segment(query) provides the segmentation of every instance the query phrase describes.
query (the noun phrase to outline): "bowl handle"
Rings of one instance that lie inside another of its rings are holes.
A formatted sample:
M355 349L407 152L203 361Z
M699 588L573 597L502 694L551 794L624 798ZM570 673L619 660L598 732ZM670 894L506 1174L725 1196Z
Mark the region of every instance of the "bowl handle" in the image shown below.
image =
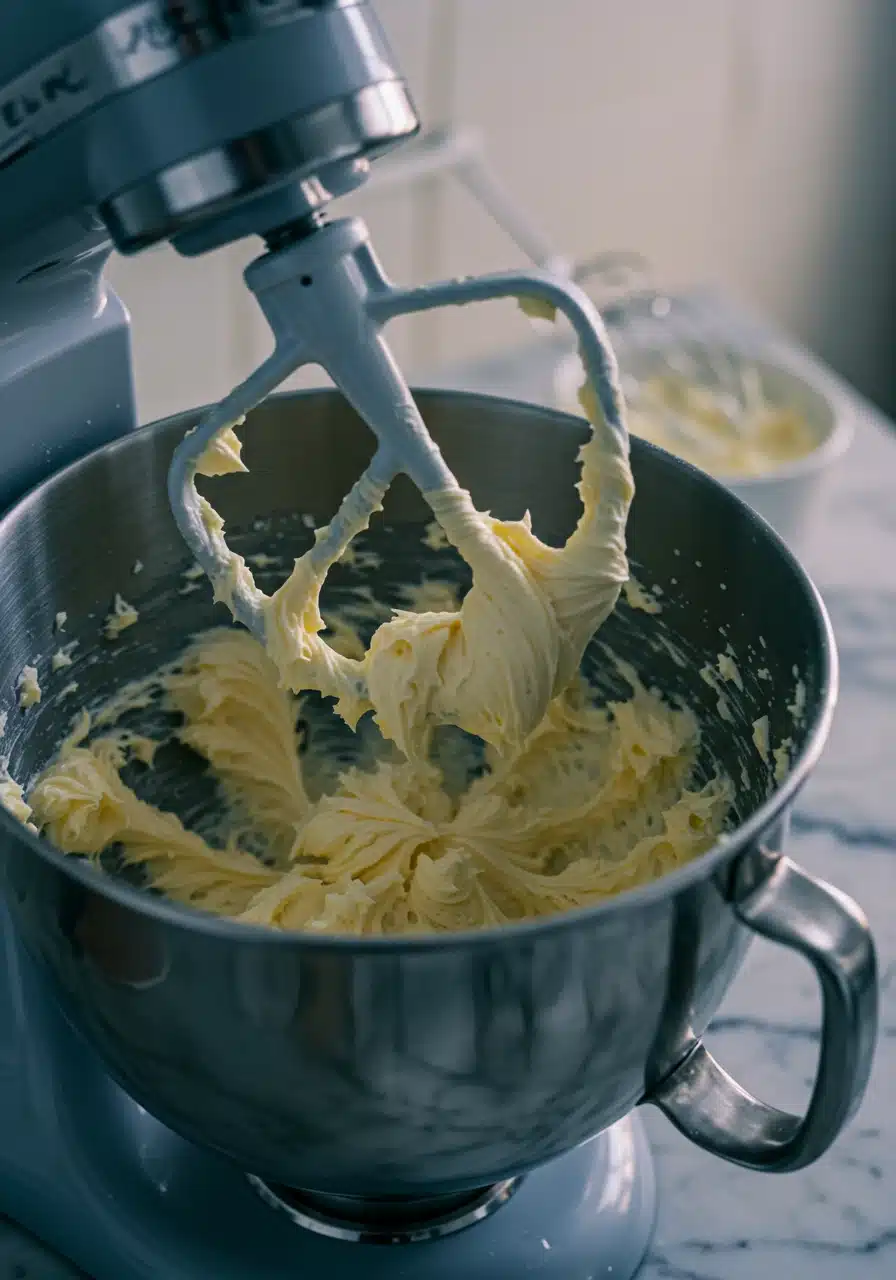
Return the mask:
M868 1083L877 1035L878 1007L877 965L873 940L866 919L856 904L839 890L807 874L785 856L762 852L757 860L746 860L737 874L732 904L739 919L757 934L799 953L812 963L822 990L822 1018L818 1069L808 1109L803 1117L776 1109L754 1098L724 1071L698 1039L683 1061L643 1100L657 1106L685 1136L708 1151L743 1167L766 1172L790 1172L809 1166L827 1150L859 1106Z

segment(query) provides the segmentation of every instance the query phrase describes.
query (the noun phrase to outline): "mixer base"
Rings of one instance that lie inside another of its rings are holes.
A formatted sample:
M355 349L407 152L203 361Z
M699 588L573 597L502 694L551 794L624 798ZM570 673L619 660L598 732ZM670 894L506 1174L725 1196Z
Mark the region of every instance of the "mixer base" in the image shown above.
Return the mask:
M99 1205L88 1193L80 1221L53 1216L59 1209L45 1199L30 1204L29 1226L95 1280L144 1280L149 1274L171 1280L193 1280L200 1275L222 1280L312 1280L327 1275L339 1280L499 1280L530 1275L549 1280L633 1279L640 1267L654 1226L655 1194L651 1157L637 1116L630 1116L587 1144L520 1180L513 1194L495 1212L455 1232L423 1242L389 1245L333 1238L305 1228L263 1200L242 1177L209 1157L210 1183L204 1187L191 1181L195 1199L183 1188L174 1205L163 1192L153 1197L117 1196L114 1204Z

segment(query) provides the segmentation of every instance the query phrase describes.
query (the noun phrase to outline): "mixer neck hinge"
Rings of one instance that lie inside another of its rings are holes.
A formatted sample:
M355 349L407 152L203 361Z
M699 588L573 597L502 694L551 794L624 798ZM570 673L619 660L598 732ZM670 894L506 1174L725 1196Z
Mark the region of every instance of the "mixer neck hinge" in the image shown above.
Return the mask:
M295 219L266 233L264 237L265 245L270 252L277 252L299 243L326 225L327 219L326 215L320 210L313 210L303 216Z

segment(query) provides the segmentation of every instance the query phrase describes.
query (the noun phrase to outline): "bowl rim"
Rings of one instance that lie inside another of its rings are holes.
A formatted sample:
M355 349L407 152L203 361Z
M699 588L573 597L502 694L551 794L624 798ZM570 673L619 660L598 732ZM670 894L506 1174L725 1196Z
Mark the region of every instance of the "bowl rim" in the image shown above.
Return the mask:
M532 919L485 927L430 934L353 935L279 930L269 926L220 917L148 893L100 871L86 858L65 853L29 830L0 804L0 832L12 840L21 840L46 863L86 888L169 927L205 934L220 941L275 948L336 950L343 953L376 952L426 953L445 949L492 948L525 943L539 936L563 932L653 906L711 878L719 868L755 841L793 801L819 760L829 736L839 690L839 661L832 623L818 589L789 547L766 521L720 481L674 455L665 454L677 465L692 471L724 493L728 501L739 502L747 518L771 539L804 589L817 626L820 642L819 663L822 693L816 713L786 777L733 833L724 835L703 854L655 880L591 904ZM48 489L90 464L95 455L115 456L149 433L159 435L203 413L202 406L157 420L95 449L53 474L25 495L0 518L0 534ZM558 426L582 427L583 419L546 406L480 393L414 386L411 393L426 400L451 399L534 410L556 420ZM313 388L276 393L267 399L288 400L340 396L334 388ZM664 453L638 437L635 448Z

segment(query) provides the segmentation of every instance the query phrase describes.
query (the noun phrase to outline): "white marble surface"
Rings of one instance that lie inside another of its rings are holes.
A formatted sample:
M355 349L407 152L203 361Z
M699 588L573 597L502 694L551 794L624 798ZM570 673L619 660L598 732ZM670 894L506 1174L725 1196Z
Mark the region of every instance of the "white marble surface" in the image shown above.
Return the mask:
M881 1035L870 1091L859 1113L831 1151L808 1171L783 1177L745 1173L697 1151L655 1113L645 1116L657 1164L660 1204L657 1231L640 1280L889 1280L896 1272L896 1115L892 1100L896 1066L896 1009L893 992L896 958L896 802L891 741L896 712L896 436L870 408L850 396L859 419L855 445L839 469L820 522L803 555L831 610L842 657L841 698L832 738L818 770L799 802L789 853L809 869L855 897L869 914L879 949L882 986ZM815 1062L820 1004L809 969L768 945L756 943L708 1038L714 1052L748 1087L775 1104L799 1108L806 1100ZM452 384L535 400L548 394L550 353L547 347L481 369L457 371ZM0 1280L72 1280L73 1272L0 1222Z

